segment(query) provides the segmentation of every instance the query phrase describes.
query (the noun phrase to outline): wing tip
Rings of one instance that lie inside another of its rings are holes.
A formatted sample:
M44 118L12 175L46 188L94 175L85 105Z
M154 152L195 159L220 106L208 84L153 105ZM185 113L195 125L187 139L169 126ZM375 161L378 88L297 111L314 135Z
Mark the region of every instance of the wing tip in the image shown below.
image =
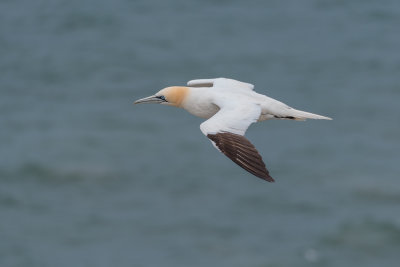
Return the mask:
M264 180L268 182L274 183L275 181L268 173L268 176L264 178L261 178Z
M265 170L267 171L259 175L254 175L257 176L259 178L268 182L274 183L275 182L274 178L271 177L268 170Z
M254 146L243 136L236 134L228 132L221 132L214 134L207 134L207 136L212 142L215 147L221 152L242 168L255 176L268 182L276 182L270 175L260 155ZM247 152L247 156L242 153Z
M215 81L215 79L194 79L187 82L187 86L194 87L212 87Z

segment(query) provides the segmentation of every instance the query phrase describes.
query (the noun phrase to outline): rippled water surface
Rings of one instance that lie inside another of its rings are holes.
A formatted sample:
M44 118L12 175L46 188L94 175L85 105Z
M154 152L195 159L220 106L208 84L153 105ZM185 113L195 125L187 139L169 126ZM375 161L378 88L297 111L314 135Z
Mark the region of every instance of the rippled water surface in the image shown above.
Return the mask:
M400 84L400 1L375 1L308 0L304 1L89 1L4 1L0 4L0 266L332 266L398 266L400 246ZM278 99L294 107L332 117L334 121L270 121L251 126L247 135L261 153L276 183L267 183L250 175L215 150L199 130L200 119L174 108L152 105L133 106L132 101L152 94L165 86L185 84L187 80L223 76L254 83L257 91Z

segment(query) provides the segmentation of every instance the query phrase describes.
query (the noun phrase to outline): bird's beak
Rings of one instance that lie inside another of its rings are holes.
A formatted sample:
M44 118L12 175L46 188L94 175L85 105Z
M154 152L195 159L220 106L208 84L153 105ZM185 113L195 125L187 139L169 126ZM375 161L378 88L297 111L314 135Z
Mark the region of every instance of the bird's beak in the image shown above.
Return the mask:
M150 103L156 103L158 104L164 102L163 100L159 98L154 95L152 96L151 96L137 100L132 104Z

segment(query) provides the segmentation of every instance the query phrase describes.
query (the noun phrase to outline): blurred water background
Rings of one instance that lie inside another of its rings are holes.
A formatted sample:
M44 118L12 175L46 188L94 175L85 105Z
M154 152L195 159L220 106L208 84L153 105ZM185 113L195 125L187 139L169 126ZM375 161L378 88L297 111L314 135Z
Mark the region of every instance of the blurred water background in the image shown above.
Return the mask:
M313 0L297 1L231 1L83 0L21 1L1 0L0 8L0 266L345 266L398 266L400 259L400 103L400 2L396 0L374 1ZM202 120L177 109L154 105L133 106L131 102L171 85L183 85L192 78L228 77L256 84L256 90L297 108L332 117L334 121L270 121L252 126L246 135L258 148L277 183L271 184L251 176L214 149L198 128Z

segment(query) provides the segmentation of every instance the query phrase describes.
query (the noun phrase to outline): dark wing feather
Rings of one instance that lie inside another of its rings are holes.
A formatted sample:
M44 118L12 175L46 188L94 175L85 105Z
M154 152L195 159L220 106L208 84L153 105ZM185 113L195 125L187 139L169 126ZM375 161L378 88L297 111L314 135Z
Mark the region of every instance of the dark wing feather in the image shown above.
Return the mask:
M260 155L252 143L247 139L244 136L228 132L221 132L223 133L209 134L207 136L210 140L214 142L218 149L234 162L241 167L252 174L260 178L270 182L274 182L274 179L270 176L268 171Z

